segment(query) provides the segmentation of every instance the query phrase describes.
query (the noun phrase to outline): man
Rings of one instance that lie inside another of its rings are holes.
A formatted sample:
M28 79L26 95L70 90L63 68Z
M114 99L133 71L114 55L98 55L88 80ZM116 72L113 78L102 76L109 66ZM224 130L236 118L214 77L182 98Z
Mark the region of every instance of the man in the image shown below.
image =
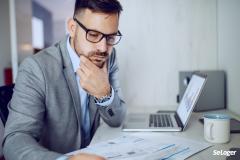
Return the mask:
M28 58L21 64L16 81L13 97L9 105L9 116L5 128L5 132L3 146L3 150L6 160L41 160L68 159L62 155L64 154L85 147L89 144L99 124L100 116L109 126L116 127L121 126L125 113L124 102L121 97L121 91L117 77L119 69L116 60L116 53L113 45L117 44L120 40L121 34L118 28L119 16L122 9L120 3L116 0L76 0L75 7L74 17L68 21L69 35L62 41ZM85 154L81 154L68 158L72 160L103 159L103 158L95 155Z

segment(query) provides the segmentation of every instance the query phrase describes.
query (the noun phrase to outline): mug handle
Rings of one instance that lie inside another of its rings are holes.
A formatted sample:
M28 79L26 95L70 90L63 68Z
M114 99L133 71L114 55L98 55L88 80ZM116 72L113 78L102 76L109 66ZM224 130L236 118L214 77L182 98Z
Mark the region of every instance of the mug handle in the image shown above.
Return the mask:
M207 124L206 129L207 133L206 134L207 138L211 140L215 140L214 139L212 135L212 130L213 124L211 123L209 124Z

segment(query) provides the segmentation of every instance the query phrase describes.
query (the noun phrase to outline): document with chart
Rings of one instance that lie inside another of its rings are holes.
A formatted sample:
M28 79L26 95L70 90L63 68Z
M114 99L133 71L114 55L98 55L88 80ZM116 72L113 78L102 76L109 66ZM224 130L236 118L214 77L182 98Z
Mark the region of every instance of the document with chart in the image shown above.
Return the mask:
M129 135L123 135L114 139L91 145L84 149L69 153L68 155L73 155L82 152L86 153L90 153L100 155L104 157L109 160L118 160L122 159L127 160L146 160L144 159L153 160L160 160L169 159L174 160L174 159L178 160L182 160L210 146L206 143L202 143L185 139L178 140L173 143L165 142L161 142L149 140L141 137ZM166 138L172 142L175 138L171 136L162 137L164 140Z

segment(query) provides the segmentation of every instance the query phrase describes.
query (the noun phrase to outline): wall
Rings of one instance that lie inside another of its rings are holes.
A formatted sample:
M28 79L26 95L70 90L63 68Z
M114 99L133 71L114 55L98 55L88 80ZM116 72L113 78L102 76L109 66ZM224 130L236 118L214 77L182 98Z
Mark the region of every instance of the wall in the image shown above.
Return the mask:
M123 35L122 41L117 47L120 69L120 82L127 102L129 107L134 106L149 106L164 105L173 106L168 109L175 109L176 105L176 96L178 92L178 71L184 70L217 69L218 60L217 51L217 43L216 0L152 0L148 1L144 0L121 0L124 10L121 16L120 23L120 29Z
M22 61L22 60L28 56L33 54L32 43L32 18L32 5L31 0L15 0L15 5L16 9L15 14L16 12L16 25L17 37L17 41L18 63L19 65Z
M66 21L68 20L57 20L53 22L53 43L59 42L61 40L65 37L66 33Z
M11 56L10 39L10 24L9 7L9 1L7 0L1 0L0 11L0 22L1 20L0 27L0 86L4 85L4 72L3 72L5 67L11 67Z
M240 94L240 82L239 84L240 76L240 62L239 64L240 56L240 50L239 46L240 42L240 6L240 1L238 0L218 0L218 15L217 19L218 23L218 39L219 67L220 69L224 69L227 73L227 83L228 101L227 101L229 109L239 115L240 115L240 102L239 98Z
M53 41L53 31L52 16L51 12L44 8L36 2L32 1L32 14L33 16L38 18L42 20L43 21L44 29L44 46L47 47L51 45L52 45Z

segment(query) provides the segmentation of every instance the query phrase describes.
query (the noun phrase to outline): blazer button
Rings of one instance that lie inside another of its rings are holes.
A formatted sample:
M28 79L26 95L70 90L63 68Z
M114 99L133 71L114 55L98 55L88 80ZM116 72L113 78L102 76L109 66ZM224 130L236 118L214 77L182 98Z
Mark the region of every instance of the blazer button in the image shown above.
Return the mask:
M115 114L113 112L112 109L109 109L108 112L109 115L112 116Z

